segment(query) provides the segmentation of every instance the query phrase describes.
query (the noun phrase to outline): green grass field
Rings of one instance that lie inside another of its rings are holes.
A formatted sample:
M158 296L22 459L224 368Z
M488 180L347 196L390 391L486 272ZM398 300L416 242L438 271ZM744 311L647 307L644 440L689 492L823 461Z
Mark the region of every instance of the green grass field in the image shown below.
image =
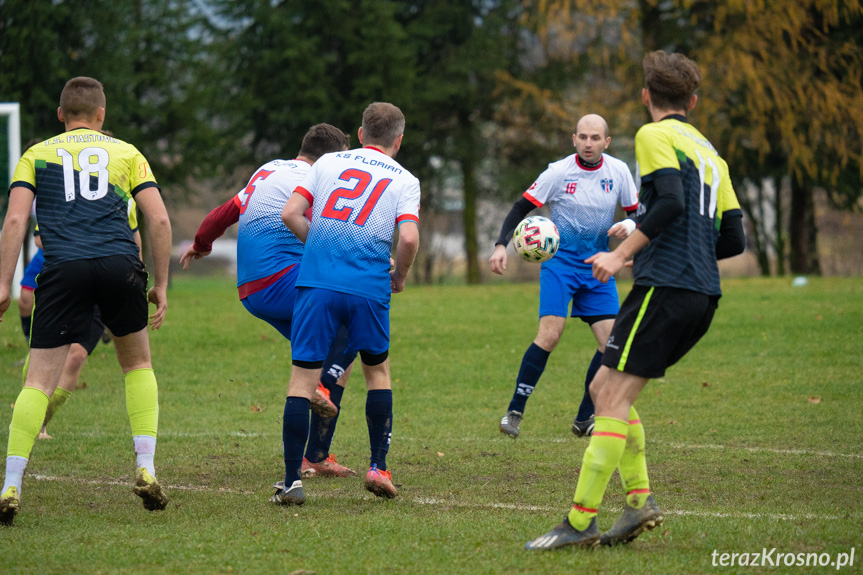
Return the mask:
M21 512L12 528L0 529L0 573L443 573L592 573L835 572L836 567L714 567L712 552L829 553L832 559L855 548L855 563L841 572L863 572L863 352L863 278L813 278L806 287L792 289L790 279L727 279L715 322L704 340L662 379L650 383L637 404L645 426L653 491L666 516L665 524L625 547L528 553L522 545L560 522L569 509L586 440L575 438L568 430L582 393L584 372L595 347L586 325L572 320L531 400L517 441L502 436L496 428L511 396L521 356L536 333L537 284L430 287L412 287L393 298L391 319L395 417L388 463L401 493L396 500L378 500L362 489L362 478L306 480L307 505L299 508L276 508L267 502L273 482L283 476L280 421L290 368L290 345L241 307L231 280L175 277L165 326L151 337L161 403L157 472L172 501L164 512L147 513L130 490L134 461L121 375L111 346L99 346L84 369L83 384L49 427L55 439L38 441L24 483ZM362 471L368 464L364 384L358 369L348 385L333 449L340 462ZM14 305L0 326L0 445L6 445L12 404L20 388L20 368L12 367L27 351ZM600 513L600 527L608 528L622 509L623 497L615 475Z

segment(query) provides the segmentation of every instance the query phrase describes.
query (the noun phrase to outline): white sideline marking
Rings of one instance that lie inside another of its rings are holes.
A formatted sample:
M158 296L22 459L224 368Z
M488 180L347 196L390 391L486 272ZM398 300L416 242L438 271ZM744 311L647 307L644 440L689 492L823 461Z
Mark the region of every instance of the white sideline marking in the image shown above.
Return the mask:
M842 520L841 516L807 513L799 514L730 512L719 512L688 510L663 510L664 515L702 517L748 519L795 520L803 519L812 520ZM502 509L518 511L526 511L557 512L561 511L561 507L553 507L504 503L471 503L428 497L410 498L410 502L418 505L441 506L481 509ZM38 481L60 481L102 486L106 485L127 487L132 485L132 478L124 481L114 480L98 480L38 475L29 477ZM165 485L165 489L196 492L214 492L256 496L259 492L255 490L243 490L202 486L178 485ZM312 495L311 498L375 499L372 495L353 495L341 493L324 492ZM623 511L622 507L610 505L603 509L604 512L619 513Z
M799 449L783 449L764 447L715 444L690 444L648 439L648 445L662 445L677 449L746 451L754 453L770 453L784 455L793 455L827 457L838 457L858 459L863 459L863 454ZM246 437L250 438L269 437L281 437L281 433L257 432L240 431L200 432L164 431L159 433L159 437ZM491 438L479 436L463 438L468 441L486 442L509 442L514 441L534 443L562 443L574 441L575 437L529 438L520 438L516 440L506 437L497 437ZM62 434L89 437L126 437L126 434L87 431ZM429 438L420 438L404 436L397 436L395 441L429 442Z

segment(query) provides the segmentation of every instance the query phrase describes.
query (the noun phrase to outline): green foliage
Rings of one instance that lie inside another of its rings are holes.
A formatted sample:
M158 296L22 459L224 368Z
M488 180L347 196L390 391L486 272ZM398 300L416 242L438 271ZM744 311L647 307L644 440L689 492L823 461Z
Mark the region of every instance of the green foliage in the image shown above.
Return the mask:
M0 529L4 542L3 573L287 573L302 569L319 572L456 573L713 573L711 553L761 551L837 553L861 550L860 473L862 429L858 341L852 337L863 320L863 294L860 278L814 279L804 288L793 288L786 279L728 280L710 333L663 379L650 382L637 403L646 429L652 487L667 519L664 525L627 546L593 551L525 552L523 543L556 525L570 507L585 441L573 437L568 428L581 396L583 375L596 344L585 325L572 320L530 401L519 440L503 437L496 429L511 394L522 353L536 332L536 284L449 288L413 287L393 297L391 358L395 401L393 440L388 461L401 495L393 501L377 500L361 488L361 479L305 481L309 501L302 508L275 508L266 502L282 472L280 420L290 365L288 344L269 326L251 317L239 304L232 281L179 278L174 282L166 324L151 337L161 402L157 471L172 500L165 512L147 513L130 491L133 463L121 376L110 346L97 348L85 368L79 388L51 423L52 441L38 441L24 482L22 510L13 529ZM333 449L340 461L360 471L369 461L362 378L357 369L348 385ZM12 365L25 354L25 344L13 312L0 323L0 406L12 404L20 387L20 371ZM623 507L618 479L613 477L598 521L606 529ZM10 411L5 407L0 425L0 445L5 444Z

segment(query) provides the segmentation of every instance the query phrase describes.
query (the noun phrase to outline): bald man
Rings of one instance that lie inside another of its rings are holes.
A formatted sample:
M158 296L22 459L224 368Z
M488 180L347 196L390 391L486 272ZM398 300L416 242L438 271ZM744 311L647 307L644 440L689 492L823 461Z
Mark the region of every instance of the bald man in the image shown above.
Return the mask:
M593 430L594 408L588 388L601 363L601 359L619 307L619 301L614 277L605 284L593 278L592 266L584 261L596 253L608 250L608 237L626 239L636 225L630 218L614 225L614 216L618 203L628 215L634 214L638 206L637 192L630 170L624 162L604 153L611 141L606 121L599 115L591 114L580 118L572 138L576 153L550 164L514 205L504 221L490 261L492 272L502 275L507 263L506 248L518 223L533 210L549 204L551 218L561 234L560 248L554 257L542 264L540 275L539 327L537 336L524 354L512 399L499 427L501 432L513 438L518 437L527 401L541 377L550 354L560 341L567 317L577 317L590 326L598 346L587 372L583 399L571 428L576 436L590 436Z

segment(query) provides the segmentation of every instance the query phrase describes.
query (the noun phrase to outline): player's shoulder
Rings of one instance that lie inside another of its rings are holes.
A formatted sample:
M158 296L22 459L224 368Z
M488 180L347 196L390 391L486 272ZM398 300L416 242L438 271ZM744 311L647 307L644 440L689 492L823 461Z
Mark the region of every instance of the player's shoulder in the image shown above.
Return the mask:
M603 153L603 163L607 165L611 169L620 171L621 170L629 171L628 165L622 160L616 157L606 153Z

